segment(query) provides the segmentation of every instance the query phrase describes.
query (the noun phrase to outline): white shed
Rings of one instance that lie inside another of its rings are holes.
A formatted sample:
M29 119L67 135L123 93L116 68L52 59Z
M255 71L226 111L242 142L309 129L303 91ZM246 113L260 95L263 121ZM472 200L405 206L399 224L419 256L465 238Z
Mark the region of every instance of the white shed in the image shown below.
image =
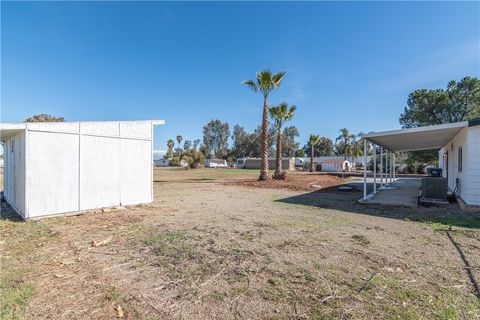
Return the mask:
M4 198L24 219L48 215L89 210L98 208L149 203L153 200L152 154L154 125L164 124L163 120L150 120L146 121L71 122L0 124L0 138L4 145Z

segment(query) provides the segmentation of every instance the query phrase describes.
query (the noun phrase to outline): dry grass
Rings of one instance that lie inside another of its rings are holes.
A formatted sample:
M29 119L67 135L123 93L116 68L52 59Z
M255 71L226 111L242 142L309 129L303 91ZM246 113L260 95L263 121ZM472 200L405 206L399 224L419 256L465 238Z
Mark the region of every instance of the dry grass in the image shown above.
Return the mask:
M2 318L57 319L109 319L117 317L119 305L126 319L432 319L474 319L480 316L480 306L462 260L444 230L448 230L468 261L478 282L480 259L480 226L476 217L466 217L467 225L462 225L461 219L435 209L421 210L400 208L392 209L362 206L355 201L359 194L307 193L281 189L254 188L234 185L239 181L256 178L257 171L214 170L182 171L155 170L155 200L152 205L107 213L92 213L79 216L62 217L24 223L1 221L2 243ZM103 245L92 246L92 241Z

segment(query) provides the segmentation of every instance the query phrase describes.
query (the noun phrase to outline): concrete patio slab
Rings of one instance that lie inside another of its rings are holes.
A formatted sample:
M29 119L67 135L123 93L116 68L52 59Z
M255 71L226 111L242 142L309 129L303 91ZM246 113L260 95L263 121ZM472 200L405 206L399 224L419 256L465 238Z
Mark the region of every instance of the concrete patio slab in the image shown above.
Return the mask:
M371 194L373 197L366 202L368 203L395 206L407 206L416 208L417 206L420 184L421 186L421 178L398 178L394 183L389 185L395 189L387 190L379 190L376 195Z

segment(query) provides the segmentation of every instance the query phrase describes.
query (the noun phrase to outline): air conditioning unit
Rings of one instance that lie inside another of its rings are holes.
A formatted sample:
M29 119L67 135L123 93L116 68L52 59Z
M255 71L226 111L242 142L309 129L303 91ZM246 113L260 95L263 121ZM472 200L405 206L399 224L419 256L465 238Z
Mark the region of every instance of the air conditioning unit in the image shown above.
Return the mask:
M421 193L419 203L448 204L447 196L448 186L447 178L431 176L422 178L421 183Z

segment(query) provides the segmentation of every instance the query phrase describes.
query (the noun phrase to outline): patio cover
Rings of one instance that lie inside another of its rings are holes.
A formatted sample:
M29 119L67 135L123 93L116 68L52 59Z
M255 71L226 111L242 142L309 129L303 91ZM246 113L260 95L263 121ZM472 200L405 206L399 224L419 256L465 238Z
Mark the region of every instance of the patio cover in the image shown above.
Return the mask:
M468 121L422 127L380 132L374 132L363 135L365 139L379 146L394 152L400 152L421 150L436 149L445 146L462 128L470 126Z

